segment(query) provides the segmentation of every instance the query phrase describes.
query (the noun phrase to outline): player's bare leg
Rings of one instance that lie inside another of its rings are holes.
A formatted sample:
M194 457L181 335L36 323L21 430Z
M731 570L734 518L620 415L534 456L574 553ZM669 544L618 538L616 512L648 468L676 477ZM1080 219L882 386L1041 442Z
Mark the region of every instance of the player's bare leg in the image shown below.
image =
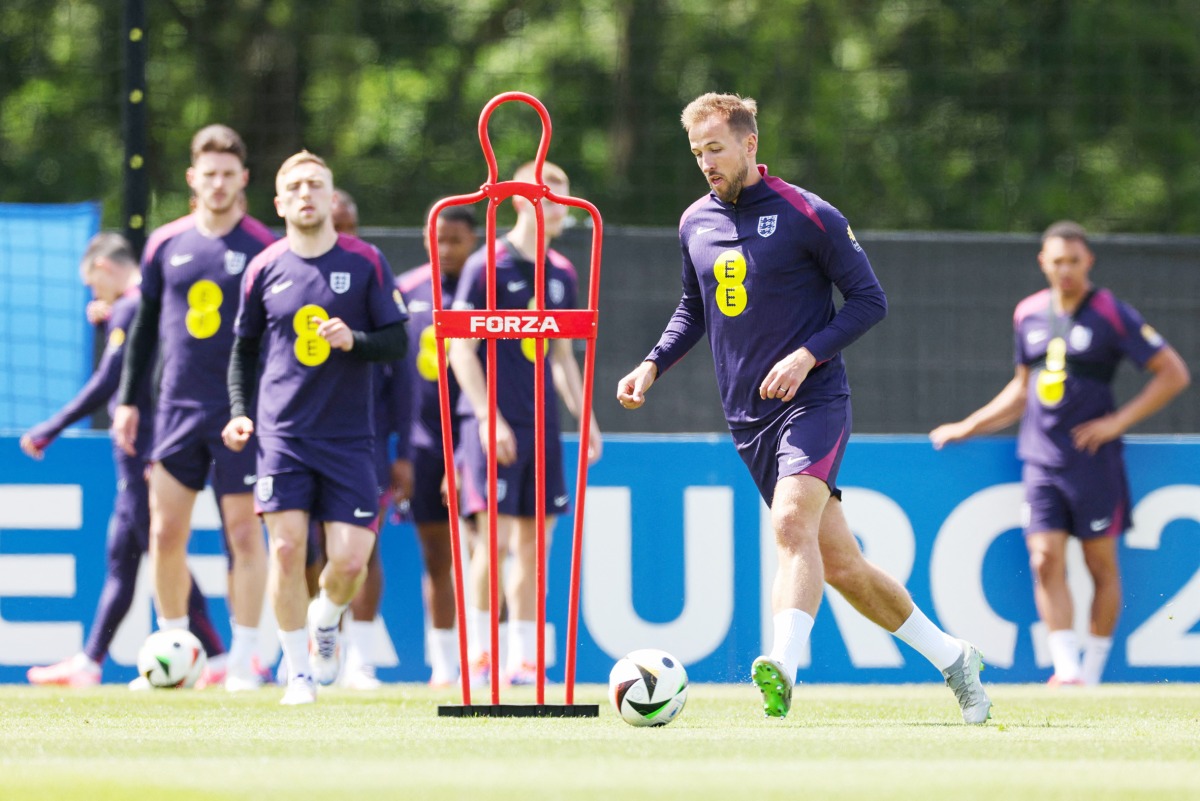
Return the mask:
M488 537L488 518L486 512L475 515L475 535L469 566L471 593L468 623L469 645L469 666L472 686L483 686L489 684L491 679L490 602L490 559ZM497 520L497 549L499 568L497 597L505 604L498 613L502 622L506 612L512 612L507 603L505 584L505 561L508 551L509 527L505 525L505 519L511 521L511 516L500 515ZM499 642L504 643L507 626L501 623ZM499 654L495 655L499 664Z
M267 587L279 629L279 636L287 666L287 688L282 703L286 705L305 704L315 702L316 690L308 649L308 633L306 625L306 611L308 607L308 595L304 579L305 559L307 548L309 517L307 512L294 510L263 514L268 529L270 552Z
M822 514L830 495L828 487L822 480L807 476L790 476L780 479L776 486L771 508L772 524L776 541L778 564L772 591L775 636L770 652L756 659L752 667L752 679L762 693L764 712L769 717L785 717L789 711L796 670L820 603L824 584L822 559L819 537Z
M376 622L384 586L384 574L381 560L378 538L369 557L365 580L350 604L351 617L345 621L343 628L347 638L346 661L341 680L341 685L351 689L366 690L378 689L380 685L375 673L374 655L376 648Z
M513 559L508 580L506 596L509 612L508 677L511 684L534 684L537 679L537 616L538 602L536 576L536 518L530 517L500 515L498 519L501 526L511 533L509 551ZM546 546L548 554L555 517L547 516L545 524Z
M913 602L904 587L893 577L865 558L849 527L840 501L833 499L827 504L822 516L820 543L827 583L836 590L860 613L914 648L929 660L941 673L955 693L966 722L981 723L989 719L991 704L979 679L982 660L974 646L949 635L933 624Z
M260 519L255 512L252 492L223 495L220 501L221 511L232 559L232 570L230 574L230 604L232 615L232 635L225 686L232 691L257 688L263 682L253 663L267 580L267 552Z
M1089 634L1084 644L1081 671L1081 678L1084 684L1091 685L1100 683L1112 644L1113 633L1116 627L1122 601L1122 590L1117 551L1117 539L1112 537L1100 537L1081 541L1085 562L1094 584L1094 593L1091 608Z
M174 478L160 462L152 465L149 481L149 491L151 518L149 554L154 571L155 593L160 628L188 628L188 598L191 588L191 580L186 559L187 547L191 531L191 519L197 493Z
M430 623L426 646L432 669L430 683L436 686L452 684L458 677L458 643L454 630L456 622L455 599L450 541L451 534L449 522L429 522L417 524L417 530L422 550L425 572L422 581L423 596Z
M368 528L338 521L326 521L325 526L326 564L320 578L321 592L310 606L308 625L313 647L312 664L315 677L319 684L329 685L336 680L340 666L339 631L342 616L366 579L368 562L376 540L375 533Z
M1066 548L1069 536L1065 531L1032 532L1025 537L1034 584L1033 589L1037 611L1048 632L1048 643L1054 667L1050 683L1059 686L1081 683L1081 669L1080 648L1074 628L1074 608L1066 574Z

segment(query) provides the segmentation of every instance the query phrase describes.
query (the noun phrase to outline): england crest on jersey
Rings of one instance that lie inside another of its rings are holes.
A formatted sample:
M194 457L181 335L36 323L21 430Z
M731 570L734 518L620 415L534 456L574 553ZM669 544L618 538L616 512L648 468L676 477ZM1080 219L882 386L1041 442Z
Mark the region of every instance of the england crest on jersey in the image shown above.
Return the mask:
M778 215L766 215L759 217L757 229L758 234L762 237L769 237L776 231Z
M1069 342L1072 349L1078 352L1085 351L1090 346L1093 336L1092 330L1082 325L1076 325L1071 330L1069 336Z
M330 275L330 286L333 292L337 294L343 294L350 288L351 276L349 272L332 272Z
M565 297L565 287L562 281L556 278L552 278L549 282L549 297L552 304L557 305L562 303Z
M247 254L229 250L225 252L224 261L224 266L227 273L231 275L240 275L244 270L247 260Z

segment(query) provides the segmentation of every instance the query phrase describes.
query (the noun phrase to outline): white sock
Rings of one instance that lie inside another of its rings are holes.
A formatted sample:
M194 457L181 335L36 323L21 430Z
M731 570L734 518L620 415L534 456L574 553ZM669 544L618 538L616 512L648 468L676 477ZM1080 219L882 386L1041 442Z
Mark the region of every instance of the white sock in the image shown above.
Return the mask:
M323 588L319 595L312 603L312 614L314 623L317 627L326 629L337 626L344 612L349 604L336 605L328 596Z
M929 620L919 608L915 606L908 619L892 634L919 652L939 670L943 671L953 665L963 654L962 646L959 640L951 637Z
M1054 669L1054 675L1060 681L1079 681L1081 672L1080 649L1076 632L1072 629L1050 631L1047 638Z
M249 674L252 669L251 665L257 643L258 631L257 627L242 626L231 620L232 639L228 653L228 665L230 669L240 674Z
M458 639L456 629L443 629L429 628L426 635L426 650L431 668L431 682L435 684L445 684L454 682L459 676L458 663L459 659L458 648Z
M1089 634L1085 639L1082 662L1081 677L1084 683L1089 686L1100 684L1113 642L1112 637L1101 637Z
M376 635L377 631L375 621L360 621L356 619L350 619L346 625L347 643L347 661L351 661L350 651L354 654L352 663L359 666L374 666L377 641Z
M468 658L474 661L490 650L490 610L480 610L470 606L467 613L468 631Z
M768 656L783 665L788 676L794 680L802 656L814 624L814 618L802 610L791 608L776 613L773 618L773 644Z
M525 665L535 665L537 661L537 639L538 627L536 621L514 620L508 622L508 668L510 672L521 669Z
M279 631L279 638L287 665L287 671L288 679L300 675L312 676L311 664L309 659L308 640L308 633L305 627L294 631Z
M100 673L102 668L101 665L93 660L83 652L79 652L73 659L73 665L77 668L85 670L92 673Z
M160 630L185 629L189 629L190 623L190 619L188 615L177 618L172 618L158 617L158 626Z

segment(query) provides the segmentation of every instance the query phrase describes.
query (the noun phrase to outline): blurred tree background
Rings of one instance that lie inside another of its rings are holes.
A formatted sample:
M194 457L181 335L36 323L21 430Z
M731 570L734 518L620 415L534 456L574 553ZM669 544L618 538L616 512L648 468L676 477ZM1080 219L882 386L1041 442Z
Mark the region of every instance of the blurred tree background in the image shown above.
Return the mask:
M704 191L677 118L684 103L706 90L737 92L760 101L761 158L774 173L835 200L865 230L1037 231L1056 218L1074 216L1096 231L1197 233L1200 223L1200 5L1192 0L765 0L700 3L666 0L156 0L148 4L151 227L186 212L188 141L197 127L220 120L240 130L251 149L251 212L272 223L273 174L283 158L304 146L330 159L338 183L356 195L366 226L415 226L438 196L474 191L486 177L475 128L483 105L499 91L526 90L546 103L555 127L550 156L572 175L574 192L596 203L610 224L675 226L682 209ZM120 227L122 0L6 0L0 7L0 202L103 201L105 226ZM492 134L504 176L534 153L538 128L533 110L514 103L493 116Z

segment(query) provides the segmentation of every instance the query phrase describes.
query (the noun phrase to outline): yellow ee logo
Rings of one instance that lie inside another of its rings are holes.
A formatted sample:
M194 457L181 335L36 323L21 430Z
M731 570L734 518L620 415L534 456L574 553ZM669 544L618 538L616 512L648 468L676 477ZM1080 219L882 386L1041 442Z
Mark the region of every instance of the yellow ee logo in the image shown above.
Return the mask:
M189 289L187 295L188 310L185 319L186 330L196 339L207 339L218 333L221 322L220 308L223 301L223 293L219 285L209 279L202 279L193 284Z
M436 382L438 378L437 340L433 325L429 325L421 331L419 338L419 347L416 360L417 373L424 379L431 382ZM449 341L444 342L444 350L449 351Z
M534 363L536 358L536 345L537 339L526 338L521 340L521 349L522 353L529 362ZM549 339L542 339L543 355L549 352ZM526 306L530 310L536 310L535 298L531 298Z
M734 317L739 315L745 310L747 303L747 293L744 284L747 273L747 266L744 256L736 250L728 250L720 254L715 261L713 267L717 285L715 297L718 308L725 316Z
M332 349L327 341L316 333L321 323L329 319L328 313L320 306L313 304L307 304L298 309L293 318L293 327L297 335L294 345L294 353L300 363L310 367L318 366L327 360Z

